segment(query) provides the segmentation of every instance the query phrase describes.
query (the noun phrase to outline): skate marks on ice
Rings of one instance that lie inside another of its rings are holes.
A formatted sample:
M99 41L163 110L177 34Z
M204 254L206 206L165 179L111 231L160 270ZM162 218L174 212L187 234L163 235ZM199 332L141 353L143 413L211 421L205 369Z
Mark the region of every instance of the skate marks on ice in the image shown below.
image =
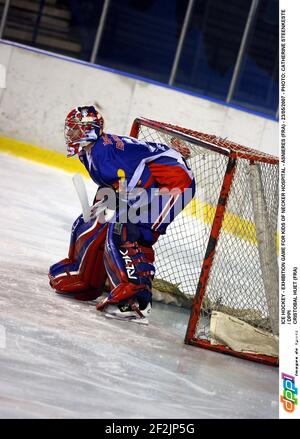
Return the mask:
M60 418L81 417L96 418L266 418L277 417L277 370L184 345L183 340L189 314L187 310L161 304L154 304L149 326L143 327L127 322L109 320L95 310L94 303L82 303L56 295L48 286L47 269L50 264L67 254L71 223L80 211L69 174L23 160L1 154L1 174L0 201L5 213L0 216L1 245L0 250L0 326L5 334L5 343L0 344L0 418L39 417ZM96 187L91 183L88 187L91 199Z
M7 330L6 349L0 350L1 366L1 377L0 386L2 398L0 417L51 417L148 418L193 418L272 417L274 398L271 385L265 385L269 374L264 367L262 373L253 365L240 364L239 360L204 351L197 351L182 345L182 339L175 333L163 336L167 328L152 325L139 331L130 323L114 321L110 323L102 316L98 316L94 325L89 325L91 319L84 314L86 306L82 306L81 313L83 317L78 323L78 334L50 320L51 325L35 325L9 317L0 318ZM162 318L160 307L165 305L158 305L156 312L158 318ZM81 335L90 327L90 336ZM69 313L77 310L70 306Z

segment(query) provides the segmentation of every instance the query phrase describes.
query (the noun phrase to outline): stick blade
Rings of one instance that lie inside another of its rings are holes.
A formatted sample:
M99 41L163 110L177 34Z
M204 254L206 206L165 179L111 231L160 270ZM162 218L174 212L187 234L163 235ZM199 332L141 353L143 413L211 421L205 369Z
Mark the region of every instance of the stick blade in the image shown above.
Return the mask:
M72 178L74 186L81 204L83 214L83 218L85 223L89 221L90 219L90 213L91 209L89 203L88 197L85 184L82 176L80 173L76 173Z

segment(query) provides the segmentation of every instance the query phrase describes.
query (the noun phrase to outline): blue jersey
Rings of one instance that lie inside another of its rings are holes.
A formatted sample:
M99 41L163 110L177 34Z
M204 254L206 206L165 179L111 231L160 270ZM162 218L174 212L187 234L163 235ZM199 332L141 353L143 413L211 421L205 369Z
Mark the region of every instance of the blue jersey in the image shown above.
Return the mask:
M148 187L151 173L147 165L152 162L161 163L164 167L177 165L182 166L187 170L183 157L176 151L163 144L147 142L141 142L134 138L107 134L103 134L95 143L90 152L87 153L83 151L79 156L94 182L100 186L107 186L114 187L119 180L127 180L128 189L129 191L136 187ZM152 186L157 185L153 177Z

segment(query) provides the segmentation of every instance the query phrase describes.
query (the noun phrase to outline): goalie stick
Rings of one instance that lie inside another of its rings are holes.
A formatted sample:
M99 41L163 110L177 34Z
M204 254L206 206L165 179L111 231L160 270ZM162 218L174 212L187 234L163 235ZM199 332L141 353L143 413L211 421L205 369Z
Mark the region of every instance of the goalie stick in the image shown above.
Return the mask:
M82 177L81 174L77 173L72 178L74 186L80 202L82 209L84 222L87 223L91 218L91 209L89 204L88 197L85 185Z
M81 174L78 173L73 176L72 180L82 208L84 222L86 223L93 219L97 218L100 223L108 222L114 217L115 211L108 208L106 204L107 196L106 196L101 200L96 203L91 207L89 203L88 197L85 184L83 178Z

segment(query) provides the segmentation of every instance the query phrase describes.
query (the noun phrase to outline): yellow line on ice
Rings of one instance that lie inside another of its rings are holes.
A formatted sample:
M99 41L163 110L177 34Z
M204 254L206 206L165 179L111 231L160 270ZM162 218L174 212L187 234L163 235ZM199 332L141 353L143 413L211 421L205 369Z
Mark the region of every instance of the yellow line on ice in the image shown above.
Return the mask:
M67 158L65 154L33 145L25 143L21 141L9 138L4 137L0 137L0 152L2 152L16 156L36 162L46 165L61 169L68 172L73 173L80 173L88 178L88 173L84 167L78 159Z
M222 226L223 231L234 235L238 237L246 240L254 244L258 243L257 242L256 237L255 227L254 223L248 220L242 218L234 214L229 212L225 212L223 221ZM202 202L201 200L194 198L190 204L185 208L184 213L186 215L194 217L206 224L212 225L213 220L215 215L216 207L208 203Z

